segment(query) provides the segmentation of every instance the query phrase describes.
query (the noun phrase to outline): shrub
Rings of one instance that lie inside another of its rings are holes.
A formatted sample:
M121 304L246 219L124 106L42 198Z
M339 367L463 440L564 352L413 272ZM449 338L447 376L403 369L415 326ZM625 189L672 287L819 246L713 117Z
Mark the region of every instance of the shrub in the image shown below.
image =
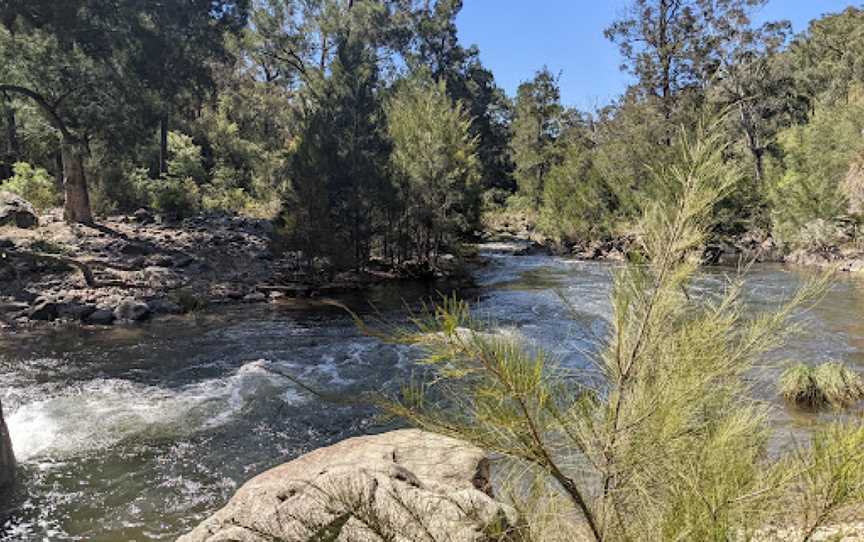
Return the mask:
M204 167L201 147L195 144L190 136L174 131L168 133L168 146L171 156L167 164L169 176L182 179L190 178L200 183L205 181L207 177L207 173Z
M135 167L128 164L123 164L112 171L108 171L103 179L93 187L93 203L94 211L103 216L119 211L130 212L142 207L147 207L151 205L151 196L150 191L151 183L156 182L149 178L149 172L147 168Z
M194 214L200 210L201 200L199 188L196 182L190 177L181 179L170 177L149 181L147 185L151 206L156 210L176 218L182 218Z
M13 165L13 176L0 185L0 189L15 193L31 203L37 210L44 211L61 204L62 196L52 176L44 169L32 166L25 162L19 162Z
M864 441L864 426L855 420L835 428L832 441L814 441L814 448L777 459L767 451L772 434L767 409L752 399L750 373L795 327L789 319L801 305L813 302L827 286L827 276L817 279L771 312L752 318L746 316L742 282L734 282L720 298L688 295L707 235L711 210L739 175L723 159L724 148L715 136L680 142L678 160L659 174L674 196L648 203L639 231L644 261L630 263L614 272L608 338L591 357L599 373L587 370L576 375L559 365L537 345L526 344L515 337L463 331L478 326L464 302L448 301L417 323L426 338L428 381L406 386L399 397L381 402L386 409L426 429L460 438L508 459L536 479L541 496L532 502L565 502L569 508L554 510L596 542L635 540L748 540L774 521L811 533L849 506L862 502L864 471L859 447ZM527 525L526 539L547 540L534 525ZM849 491L833 492L835 480L840 480ZM787 504L800 498L800 509L791 510ZM817 498L830 491L832 499ZM416 335L399 335L407 341Z

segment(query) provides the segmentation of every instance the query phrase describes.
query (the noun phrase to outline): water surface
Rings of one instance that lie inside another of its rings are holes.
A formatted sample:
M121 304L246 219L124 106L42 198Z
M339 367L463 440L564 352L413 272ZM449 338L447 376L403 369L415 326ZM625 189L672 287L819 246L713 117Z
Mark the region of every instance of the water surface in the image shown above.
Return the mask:
M0 393L20 467L21 488L3 522L0 538L10 540L171 541L225 503L241 483L262 471L312 449L355 434L384 429L372 409L355 403L324 403L280 374L286 372L348 400L367 390L393 389L410 374L418 352L411 347L390 345L361 335L345 312L318 303L244 306L210 311L192 318L181 318L125 328L44 330L0 338ZM544 256L490 255L491 263L477 273L478 290L463 291L480 315L546 346L565 364L577 370L588 366L588 357L606 332L611 266ZM795 337L773 359L793 358L813 362L837 358L864 370L864 281L846 275L840 278L819 306L800 317L809 333ZM443 286L389 285L343 299L354 308L394 323L405 322L405 308L433 295ZM749 276L747 294L751 310L769 310L791 294L806 275L779 267L758 267ZM772 383L780 369L769 366L755 376L760 397L776 404L774 419L781 434L800 435L812 419L788 413L775 397ZM696 291L721 291L727 279L724 269L712 269L701 275ZM563 293L576 314L560 298Z

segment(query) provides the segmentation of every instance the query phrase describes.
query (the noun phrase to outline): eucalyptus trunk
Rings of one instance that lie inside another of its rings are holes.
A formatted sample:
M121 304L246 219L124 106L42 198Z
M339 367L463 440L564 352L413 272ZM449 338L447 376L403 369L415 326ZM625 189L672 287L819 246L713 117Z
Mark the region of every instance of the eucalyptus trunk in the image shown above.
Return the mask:
M81 144L65 137L61 143L61 150L63 169L65 198L64 209L64 219L69 223L75 223L92 224L93 220L84 168L84 150Z

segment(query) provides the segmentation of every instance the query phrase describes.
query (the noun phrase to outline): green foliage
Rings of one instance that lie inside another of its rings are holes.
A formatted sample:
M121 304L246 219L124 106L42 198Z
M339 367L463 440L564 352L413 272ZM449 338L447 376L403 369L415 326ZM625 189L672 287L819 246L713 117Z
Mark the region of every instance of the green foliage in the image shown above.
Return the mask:
M864 107L859 102L846 105L819 109L808 124L793 127L779 134L778 141L783 153L770 189L770 199L773 206L774 223L781 238L794 242L796 234L807 224L815 220L830 220L848 213L848 199L842 187L854 159L864 150Z
M418 323L431 374L427 381L405 387L400 399L383 402L386 409L425 428L461 438L513 461L519 470L539 480L519 508L533 512L525 519L539 521L550 515L537 508L548 504L557 515L574 519L553 537L537 536L537 540L572 540L579 532L591 540L745 540L776 519L811 531L844 507L859 502L864 469L860 468L859 422L836 428L836 441L815 439L813 448L800 456L775 459L766 452L771 433L766 409L752 400L749 372L797 326L789 324L790 315L819 296L826 286L826 277L812 282L775 310L752 318L744 316L742 282L735 281L720 298L697 299L687 295L710 224L712 209L737 180L738 172L723 161L724 147L713 134L691 143L682 139L676 148L677 160L657 175L666 182L671 197L652 202L639 225L645 264L629 264L614 274L610 333L592 360L601 374L570 374L540 348L511 335L480 332L465 303L447 301ZM819 502L813 523L783 505L793 496L808 503L827 492L832 496L829 503ZM550 533L543 525L528 525L527 536ZM809 480L814 476L831 478L830 484Z
M181 178L169 177L150 181L146 186L151 208L175 218L182 218L190 216L199 211L201 207L201 197L198 184L191 178Z
M198 183L203 183L207 178L207 173L204 167L203 163L201 147L194 143L192 137L179 132L171 131L168 135L168 146L171 157L168 162L168 173L171 177L183 179L189 178Z
M544 186L543 201L538 226L542 232L559 240L568 240L573 241L599 238L608 235L612 229L612 219L613 197L595 165L592 150L582 142L577 142L568 146L562 163L553 167L548 176Z
M778 385L781 395L789 402L800 407L812 409L818 409L828 405L838 408L847 407L853 405L864 398L864 378L854 370L839 362L828 362L814 367L806 364L801 363L790 366L782 374Z
M387 195L385 169L388 147L382 131L381 104L378 95L378 70L374 50L352 37L342 39L330 74L317 91L321 102L307 120L304 133L290 164L293 191L285 195L282 228L293 247L302 250L309 259L318 256L327 258L335 269L358 267L366 263L371 249L374 213L379 202Z
M511 152L515 167L514 176L520 193L524 195L535 210L541 206L545 179L552 167L560 162L560 149L557 143L562 136L564 130L565 111L560 102L560 91L557 79L548 69L544 68L536 74L533 80L522 84L518 89L512 131Z
M57 206L61 203L62 197L56 185L55 180L48 172L41 168L34 167L25 162L16 162L13 167L13 176L0 184L0 189L17 194L32 204L37 210L44 211Z
M447 94L444 81L434 82L425 74L421 73L401 82L396 94L387 105L388 132L393 145L391 160L402 214L397 228L401 235L412 237L410 245L421 260L436 257L442 248L455 245L461 237L475 228L479 219L478 189L480 169L476 153L477 139L470 135L470 120L460 104L453 104Z

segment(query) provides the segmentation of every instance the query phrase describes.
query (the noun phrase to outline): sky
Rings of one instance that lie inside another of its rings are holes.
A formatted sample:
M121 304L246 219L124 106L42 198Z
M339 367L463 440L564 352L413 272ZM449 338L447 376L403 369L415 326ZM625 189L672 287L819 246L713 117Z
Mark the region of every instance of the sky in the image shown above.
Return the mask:
M604 105L621 94L630 80L630 76L620 70L621 58L615 45L604 38L603 31L627 5L627 0L466 0L457 22L461 42L466 45L475 44L479 47L482 61L494 74L499 85L512 97L520 83L533 77L534 73L545 65L554 73L560 73L562 100L566 105L588 110ZM787 19L791 21L795 32L806 30L809 21L825 13L839 12L850 6L860 6L862 1L842 0L769 0L768 4L753 16L756 22Z

